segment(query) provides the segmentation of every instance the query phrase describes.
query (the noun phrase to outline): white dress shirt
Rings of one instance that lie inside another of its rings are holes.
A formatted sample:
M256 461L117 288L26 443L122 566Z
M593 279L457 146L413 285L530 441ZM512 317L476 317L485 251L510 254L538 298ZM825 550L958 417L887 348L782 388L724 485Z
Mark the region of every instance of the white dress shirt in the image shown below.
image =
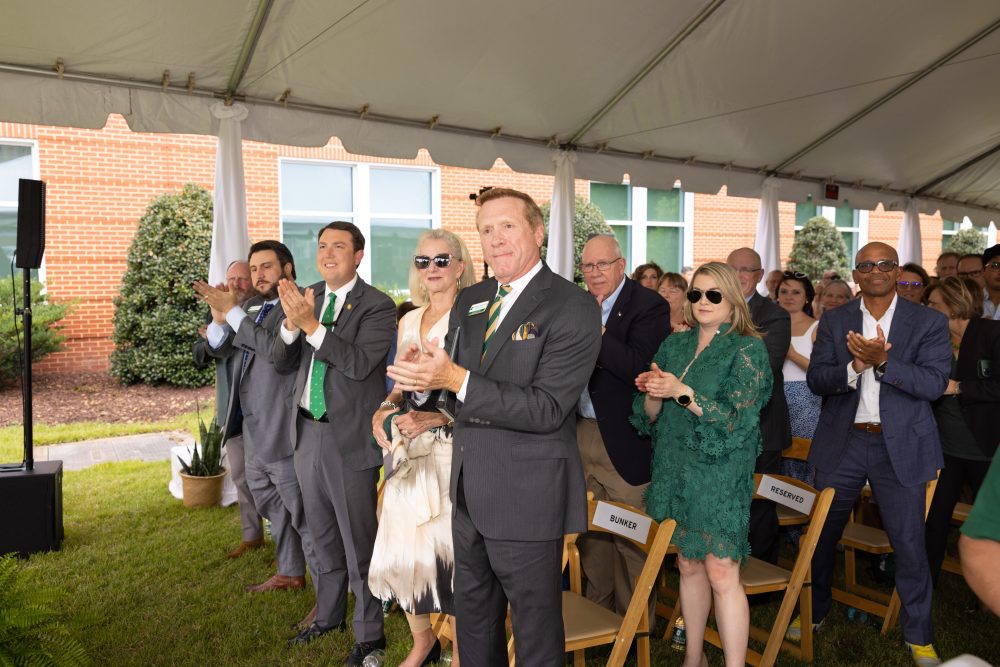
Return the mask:
M328 285L326 286L323 304L320 310L321 315L326 309L332 296L336 295L336 301L334 306L333 321L337 321L344 306L347 295L357 282L357 273L351 280L335 291L331 291ZM320 348L325 339L327 332L327 328L321 324L313 333L305 337L306 342L315 350ZM299 406L308 410L310 405L310 393L313 365L310 363L302 395L299 402ZM290 331L283 325L279 328L280 335L285 344L292 344L300 334L301 330Z
M511 291L502 300L497 321L497 327L498 329L503 320L510 311L516 301L532 279L540 272L543 264L540 259L526 274L510 282ZM464 402L470 376L470 372L467 370L461 387L459 391L456 395L459 401ZM497 293L499 293L500 282L498 281Z
M859 374L853 369L853 361L847 364L848 384L852 389L857 389L860 381L860 398L855 419L855 423L881 423L879 399L881 383L876 379L873 368L868 368ZM889 307L880 319L876 320L866 307L863 297L860 301L863 323L862 335L868 340L877 337L877 326L881 326L884 336L888 339L898 296L894 296Z
M214 320L209 324L206 333L207 340L212 350L216 350L222 345L230 329L237 332L242 322L248 315L241 306L235 306L226 313L226 324L222 325L215 323ZM266 304L276 305L279 299L275 298L262 304L254 314L255 321L260 309Z
M625 283L625 279L623 278L616 289L601 303L601 311L602 327L606 327L606 325L615 303L619 297ZM578 412L583 418L596 419L596 411L589 393L589 386L585 386L578 404Z

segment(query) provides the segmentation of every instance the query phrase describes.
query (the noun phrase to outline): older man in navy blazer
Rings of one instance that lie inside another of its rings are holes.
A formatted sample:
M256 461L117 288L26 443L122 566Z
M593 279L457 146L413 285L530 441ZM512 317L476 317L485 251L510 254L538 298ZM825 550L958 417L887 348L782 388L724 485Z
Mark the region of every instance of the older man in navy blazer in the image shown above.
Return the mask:
M853 275L864 297L825 314L820 324L806 379L812 391L825 399L808 461L816 467L816 485L820 488L834 487L836 494L813 559L813 620L818 626L830 609L835 548L853 506L867 479L870 483L896 557L896 585L902 604L903 636L918 666L939 664L933 645L931 618L932 584L924 546L925 484L934 479L943 462L939 438L930 404L947 386L952 356L946 317L936 311L897 298L898 258L896 251L884 243L871 243L859 250Z

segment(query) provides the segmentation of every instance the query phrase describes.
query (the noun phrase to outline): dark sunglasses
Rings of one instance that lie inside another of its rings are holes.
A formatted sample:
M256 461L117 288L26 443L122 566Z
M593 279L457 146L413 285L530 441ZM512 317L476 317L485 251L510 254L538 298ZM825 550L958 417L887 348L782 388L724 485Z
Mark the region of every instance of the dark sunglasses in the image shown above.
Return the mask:
M907 289L911 288L915 289L923 287L923 283L919 281L897 281L897 285L903 289Z
M890 272L898 266L898 262L891 260L880 260L876 262L867 261L858 263L855 267L857 271L864 274L871 273L876 268L881 272L886 273Z
M718 289L710 289L704 292L698 289L692 289L687 292L687 299L693 304L700 302L703 296L707 297L708 301L713 304L720 304L723 299L723 294Z
M413 265L419 270L424 270L428 268L432 261L437 268L447 268L452 262L453 256L449 254L440 254L433 257L434 258L424 255L415 255L413 258Z
M786 278L792 278L800 280L809 279L808 275L802 272L785 271L782 275Z

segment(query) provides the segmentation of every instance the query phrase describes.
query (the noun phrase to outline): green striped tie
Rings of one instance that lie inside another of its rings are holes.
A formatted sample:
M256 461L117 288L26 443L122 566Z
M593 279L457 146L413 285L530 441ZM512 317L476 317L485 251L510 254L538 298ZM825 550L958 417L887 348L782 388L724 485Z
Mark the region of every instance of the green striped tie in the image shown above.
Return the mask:
M513 290L509 284L505 284L500 286L499 290L492 302L489 309L487 329L485 334L481 359L485 358L486 353L491 339L494 334L499 322L499 318L503 299Z
M315 358L314 352L310 385L309 410L313 417L318 420L325 416L327 410L324 393L324 383L326 368L326 364ZM329 302L320 319L321 325L330 328L334 321L336 295L332 294Z

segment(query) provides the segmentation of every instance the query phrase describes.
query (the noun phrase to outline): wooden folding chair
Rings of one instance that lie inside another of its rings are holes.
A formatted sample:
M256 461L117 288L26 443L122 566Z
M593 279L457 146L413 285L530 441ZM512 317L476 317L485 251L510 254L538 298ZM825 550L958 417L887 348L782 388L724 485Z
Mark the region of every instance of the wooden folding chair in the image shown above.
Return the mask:
M952 514L952 523L958 525L963 524L967 518L972 506L967 503L957 502ZM955 574L962 575L962 569L959 559L952 556L946 556L942 564L942 570L950 572Z
M582 593L582 573L579 550L576 544L576 535L566 537L563 562L569 564L570 590L563 593L563 618L566 640L566 652L573 652L574 667L585 666L585 648L607 644L614 644L607 666L622 667L633 641L637 640L637 659L639 667L648 667L650 663L649 624L648 600L651 595L676 525L672 519L658 524L638 509L625 504L607 501L595 501L590 494L588 499L589 531L614 534L629 540L645 553L646 559L635 585L632 598L623 617L585 598Z
M796 509L779 503L776 508L780 526L790 526L803 525L809 522L809 517ZM782 451L782 457L803 461L807 461L811 443L810 439L796 437L792 439L792 445Z
M832 599L883 618L881 634L885 635L897 620L901 604L896 589L889 595L858 583L856 576L856 551L863 551L875 555L889 554L893 551L887 534L884 530L859 523L853 518L846 524L840 542L844 547L845 571L845 589L832 588ZM937 477L926 484L925 517L930 508L937 482Z
M808 484L786 476L755 474L756 499L770 500L790 506L808 517L808 526L800 541L798 556L790 570L750 557L741 572L741 580L747 595L785 591L778 613L769 630L750 626L750 636L766 644L763 653L747 648L747 663L762 667L772 667L780 649L803 661L811 662L813 658L812 625L811 561L835 493L833 489L818 491ZM801 618L802 632L799 645L786 641L784 637L797 606ZM721 649L721 638L716 630L706 627L705 640Z

